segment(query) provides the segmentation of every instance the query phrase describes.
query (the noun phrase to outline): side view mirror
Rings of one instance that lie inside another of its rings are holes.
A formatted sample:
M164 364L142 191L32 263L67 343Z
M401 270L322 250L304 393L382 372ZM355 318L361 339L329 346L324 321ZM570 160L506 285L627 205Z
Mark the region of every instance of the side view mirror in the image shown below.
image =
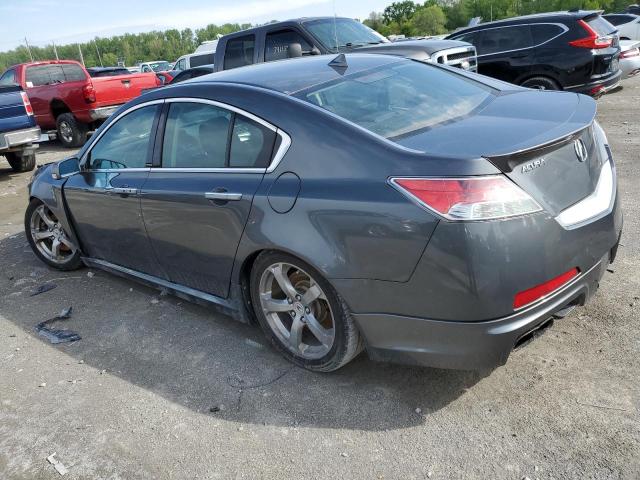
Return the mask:
M300 43L291 43L288 47L287 52L288 54L288 58L295 58L302 57L303 53L302 51L302 47Z
M314 46L313 47L310 52L311 55L320 55L321 53L318 47Z
M60 161L53 165L51 174L53 178L57 180L71 176L76 174L80 172L80 164L78 158L71 158Z

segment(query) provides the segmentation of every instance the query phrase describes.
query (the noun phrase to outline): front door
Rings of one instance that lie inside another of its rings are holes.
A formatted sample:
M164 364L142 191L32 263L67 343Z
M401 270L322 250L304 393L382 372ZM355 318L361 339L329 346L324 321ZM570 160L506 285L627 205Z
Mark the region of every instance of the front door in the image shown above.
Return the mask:
M275 142L276 132L260 123L228 109L209 103L196 103L192 101L169 102L160 166L152 169L142 192L142 210L148 234L160 262L172 282L224 298L228 296L229 284L235 256L251 207L253 198L261 182Z
M161 105L155 104L136 109L114 122L91 147L83 161L83 170L78 174L69 178L62 189L85 255L159 277L166 278L151 250L140 211L140 193L149 174L155 128Z

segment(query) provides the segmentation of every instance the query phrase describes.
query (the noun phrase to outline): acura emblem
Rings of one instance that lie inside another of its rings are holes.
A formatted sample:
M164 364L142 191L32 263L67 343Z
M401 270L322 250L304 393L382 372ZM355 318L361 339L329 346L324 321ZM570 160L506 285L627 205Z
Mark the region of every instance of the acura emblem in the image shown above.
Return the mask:
M574 149L579 162L584 162L587 160L588 156L587 150L585 145L582 139L579 139L574 142Z

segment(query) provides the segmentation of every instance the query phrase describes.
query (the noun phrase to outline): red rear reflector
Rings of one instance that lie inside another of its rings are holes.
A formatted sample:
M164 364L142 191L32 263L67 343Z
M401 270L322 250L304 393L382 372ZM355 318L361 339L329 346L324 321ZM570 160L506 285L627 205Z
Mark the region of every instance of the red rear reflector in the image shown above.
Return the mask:
M35 115L31 104L27 94L25 92L21 92L21 95L25 110L26 110L27 115L31 116Z
M587 37L569 42L569 44L576 47L594 49L599 49L611 47L614 39L609 36L600 37L595 30L593 30L589 24L582 20L578 20L578 22L582 28L586 31L588 35Z
M573 268L567 272L544 283L516 294L513 305L514 309L518 309L524 306L528 305L557 290L574 278L579 274L579 268Z

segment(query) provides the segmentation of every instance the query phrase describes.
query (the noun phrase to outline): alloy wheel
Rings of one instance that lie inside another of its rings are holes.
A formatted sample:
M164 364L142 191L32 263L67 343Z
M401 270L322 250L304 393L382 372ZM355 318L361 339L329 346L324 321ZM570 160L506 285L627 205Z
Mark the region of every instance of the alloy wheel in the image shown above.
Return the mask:
M71 127L67 122L63 121L64 122L61 122L59 127L62 138L66 143L71 143L73 140L73 131Z
M64 231L58 220L52 212L44 205L41 205L33 211L30 221L30 233L34 243L39 252L52 263L63 264L69 260L75 253L77 248Z
M306 272L295 265L281 262L273 264L263 271L259 284L259 294L261 306L270 328L286 348L296 355L309 360L322 358L330 352L335 340L335 325L333 313L325 293L317 282Z

